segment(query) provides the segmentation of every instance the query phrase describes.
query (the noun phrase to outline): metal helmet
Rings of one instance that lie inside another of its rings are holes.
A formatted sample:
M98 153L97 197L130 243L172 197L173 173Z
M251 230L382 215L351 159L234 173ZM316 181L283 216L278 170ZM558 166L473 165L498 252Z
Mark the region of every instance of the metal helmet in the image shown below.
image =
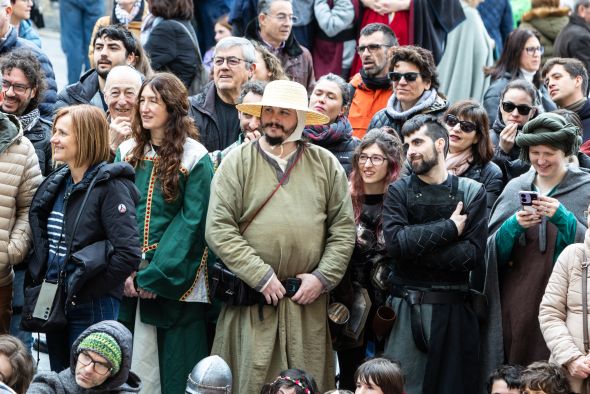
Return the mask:
M227 363L220 356L214 355L202 359L192 370L188 377L186 393L191 394L204 394L231 393L232 383L232 373Z

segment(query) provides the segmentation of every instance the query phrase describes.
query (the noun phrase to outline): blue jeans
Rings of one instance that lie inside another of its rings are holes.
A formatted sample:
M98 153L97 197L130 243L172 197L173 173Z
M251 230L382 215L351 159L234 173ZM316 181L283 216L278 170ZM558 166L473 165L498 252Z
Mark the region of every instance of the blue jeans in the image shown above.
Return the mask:
M90 68L88 54L89 45L93 38L91 37L94 26L96 22L105 12L105 4L104 0L60 0L60 15L61 41L62 49L66 56L68 73L68 84L78 82L83 66L85 71Z
M10 335L14 336L21 340L27 350L31 351L33 340L32 333L20 330L20 324L22 317L22 310L24 303L24 279L26 270L15 270L15 274L13 282L13 296L12 305L13 313L10 328Z
M101 321L108 320L116 320L118 316L120 301L114 297L105 296L85 302L70 306L67 312L68 326L63 332L54 332L46 334L51 371L60 372L70 366L70 353L73 344L83 331L92 325Z

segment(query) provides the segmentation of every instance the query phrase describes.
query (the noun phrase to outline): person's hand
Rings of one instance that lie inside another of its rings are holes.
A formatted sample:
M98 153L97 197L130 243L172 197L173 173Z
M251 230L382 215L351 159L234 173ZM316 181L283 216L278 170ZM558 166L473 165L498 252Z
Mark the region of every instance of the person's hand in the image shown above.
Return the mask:
M319 279L313 274L304 273L296 276L298 278L302 280L300 288L292 298L292 302L293 301L301 305L305 305L313 303L321 294L323 290L323 285Z
M518 130L517 131L518 123L509 123L502 131L500 134L500 138L499 145L502 151L508 154L514 146L516 137Z
M283 298L286 292L284 287L275 274L274 273L269 282L266 286L262 292L265 298L267 304L272 304L276 306L279 300Z
M127 297L138 297L139 295L135 288L134 279L136 275L136 272L132 272L130 276L125 280L124 287L124 295Z
M143 299L154 299L158 296L156 294L140 288L139 291L139 297Z
M460 201L457 205L456 209L455 210L452 214L450 218L454 223L457 229L458 234L459 236L463 233L465 226L467 215L465 214L461 214L461 212L463 208L463 202Z
M121 143L126 140L130 136L132 131L131 126L131 122L130 118L121 116L116 118L112 119L110 124L109 131L110 143L111 149L116 150Z
M541 217L538 213L525 210L521 210L516 213L516 218L519 225L524 228L527 229L533 226L537 225L541 223Z
M398 11L405 10L409 9L410 5L410 0L374 0L372 9L379 14L384 15L397 12Z
M245 133L245 137L243 143L245 143L252 142L257 140L261 137L261 133L257 130L253 130L255 131Z
M549 219L553 217L560 204L558 200L550 197L544 196L539 196L538 200L533 200L532 204L537 210L537 214L547 216Z
M583 379L587 378L590 374L590 367L588 364L588 356L580 356L566 364L567 369L569 374L574 377L578 378Z

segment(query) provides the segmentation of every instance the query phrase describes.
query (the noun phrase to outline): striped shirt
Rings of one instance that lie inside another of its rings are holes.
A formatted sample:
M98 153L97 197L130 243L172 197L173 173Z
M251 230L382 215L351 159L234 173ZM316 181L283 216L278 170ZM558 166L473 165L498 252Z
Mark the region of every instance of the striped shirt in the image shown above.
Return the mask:
M51 213L49 215L47 223L47 234L49 247L48 256L48 266L46 279L54 281L57 280L59 273L64 264L67 250L64 230L65 202L66 189L68 189L68 196L71 189L72 182L69 176L64 187L62 187L54 202Z

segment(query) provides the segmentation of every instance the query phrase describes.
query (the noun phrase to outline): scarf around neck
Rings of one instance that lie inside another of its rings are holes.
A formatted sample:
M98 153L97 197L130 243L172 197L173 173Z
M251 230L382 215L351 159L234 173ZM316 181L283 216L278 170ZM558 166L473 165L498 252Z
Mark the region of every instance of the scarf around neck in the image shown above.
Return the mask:
M31 129L36 123L40 116L40 113L37 107L35 109L26 114L23 115L18 117L19 120L23 129L23 131L27 131Z
M306 126L303 131L304 136L309 138L314 144L324 147L333 145L350 139L352 135L352 127L347 117L341 115L336 118L335 122L325 125L320 125Z
M432 88L430 90L424 91L422 95L418 101L413 107L406 111L402 111L401 102L398 101L396 95L394 94L389 98L388 103L386 110L388 114L391 118L396 119L400 119L404 120L409 118L412 115L419 113L433 105L437 97L437 93L436 89Z
M585 98L583 98L577 102L571 105L563 108L577 113L586 103L588 99L584 97Z
M461 176L469 167L473 161L473 156L472 149L468 148L461 152L457 153L448 153L445 161L447 170L452 174L457 176Z
M388 89L392 89L392 84L388 77L369 77L366 73L362 67L360 73L363 83L367 88L371 90Z
M128 25L137 15L140 9L141 4L141 0L136 0L131 11L128 12L121 7L118 3L115 5L114 12L117 19L121 24Z

